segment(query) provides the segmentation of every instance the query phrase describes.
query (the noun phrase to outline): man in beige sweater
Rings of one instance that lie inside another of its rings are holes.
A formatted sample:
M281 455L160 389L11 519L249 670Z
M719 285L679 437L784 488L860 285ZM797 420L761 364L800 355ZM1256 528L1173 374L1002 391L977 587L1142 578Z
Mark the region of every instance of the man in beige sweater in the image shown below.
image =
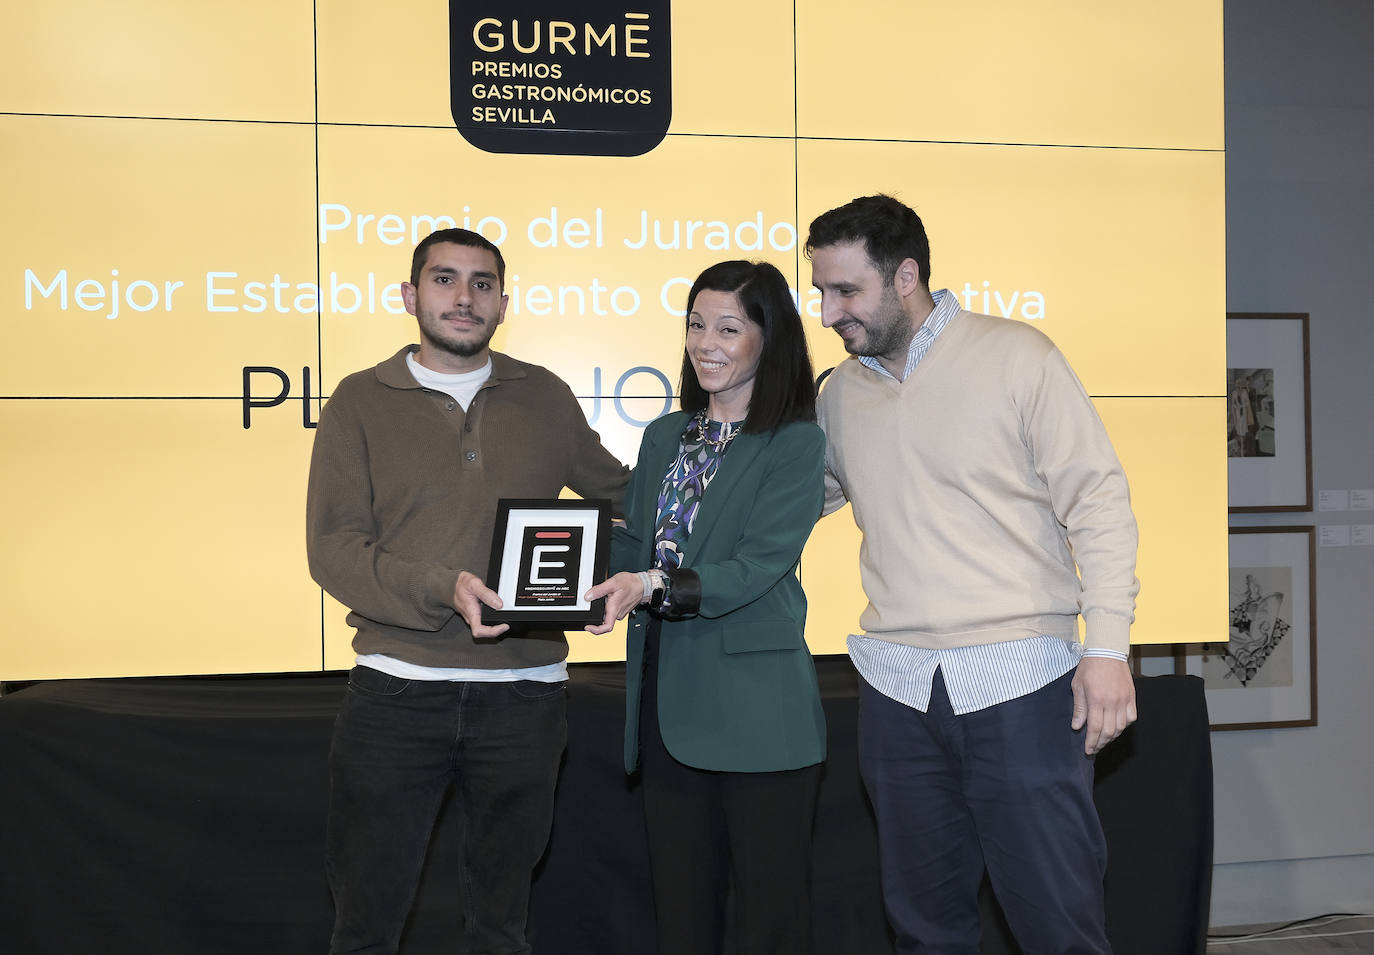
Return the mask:
M348 609L357 659L332 737L326 865L337 911L330 952L396 952L442 800L452 789L465 834L462 876L466 952L507 955L530 952L525 930L532 872L550 837L556 776L566 737L566 638L559 632L482 625L481 604L499 606L500 598L483 584L499 497L555 498L565 486L588 498L610 498L618 514L629 471L603 448L567 385L547 370L492 351L488 344L505 315L504 261L497 247L477 233L450 228L432 234L417 246L402 299L419 324L420 343L341 381L321 413L312 456L307 506L307 545L312 576Z
M1041 332L1024 323L968 313L949 290L930 291L930 249L916 212L887 196L871 196L829 211L812 222L806 248L822 298L822 324L839 334L851 356L826 381L817 411L827 435L827 514L850 502L863 538L859 561L868 604L847 646L860 676L860 764L878 820L884 901L901 952L977 953L980 928L975 895L985 867L1013 931L1026 952L1109 952L1104 926L1105 843L1092 798L1092 756L1135 720L1134 688L1126 657L1138 583L1134 571L1137 536L1125 476L1090 400L1060 352ZM1078 641L1078 615L1086 622L1086 642Z

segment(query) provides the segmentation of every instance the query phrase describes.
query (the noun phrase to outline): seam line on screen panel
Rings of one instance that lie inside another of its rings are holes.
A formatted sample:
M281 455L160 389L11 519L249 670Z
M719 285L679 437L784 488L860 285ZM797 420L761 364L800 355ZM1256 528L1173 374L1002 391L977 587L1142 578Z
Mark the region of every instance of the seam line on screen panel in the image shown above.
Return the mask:
M796 137L791 134L725 133L671 131L665 134L665 138L715 138L738 139L776 140L788 141ZM320 122L320 126L331 127L358 128L403 129L452 130L453 126L414 124L354 123L338 121ZM592 129L582 130L571 127L564 127L569 132L597 132Z
M1096 149L1179 152L1224 153L1225 147L1210 148L1204 147L1132 145L1089 143L1049 143L961 140L917 139L854 137L799 136L799 130L790 135L669 131L664 138L716 138L746 140L795 140L800 141L940 145L970 145L1027 148ZM327 122L319 125L331 127L368 128L395 128L443 130L451 127L435 125Z
M1075 149L1215 153L1224 154L1225 147L1210 148L1204 147L1132 145L1087 143L1049 143L960 140L881 138L877 137L852 137L800 136L798 130L791 135L669 131L664 138L715 138L745 140L784 140L889 144L950 145L970 145L1024 148ZM320 123L324 126L367 128L449 129L451 127L408 124L342 123Z
M243 395L224 396L210 395L28 395L1 395L0 400L81 401L171 401L192 400L231 401L242 402Z
M19 401L170 401L193 400L242 402L244 397L240 395L0 395L0 401L10 400ZM1227 398L1226 394L1089 394L1092 399L1194 399ZM661 399L665 396L661 393L628 394L574 395L579 399L593 399L599 397L605 399ZM321 392L317 397L320 402L327 401L330 396Z
M799 102L800 98L797 44L797 2L793 0L792 6L793 108L793 126L792 135L794 174L794 221L797 238L794 249L794 272L799 310L800 312L803 287L801 272L802 247L800 206L799 123ZM798 582L805 587L806 562L804 553L798 557L796 571Z
M1181 395L1136 395L1114 394L1090 394L1089 397L1095 400L1102 399L1181 399L1189 400L1196 399L1227 398L1226 394L1203 394Z
M795 137L791 134L764 134L693 132L671 131L665 134L665 138L677 137L684 138L715 138L738 139L776 140L790 141ZM452 125L361 123L354 123L338 121L322 121L319 125L323 127L385 129L452 130ZM572 132L596 130L580 130L569 127L567 131Z
M794 174L794 221L798 234L801 227L800 215L799 184L800 173L799 166L799 93L797 43L797 0L793 0L792 7L793 30L792 36L793 78L793 126L792 135ZM802 286L801 271L801 257L802 240L799 234L794 248L794 274L797 285L797 292L800 299Z
M842 137L808 136L799 138L807 141L824 142L838 142L937 145L967 145L1056 149L1093 149L1135 151L1191 152L1224 154L1225 147L1210 148L1204 147L1128 145L1116 144L1008 142L967 140L907 139L865 137Z
M322 288L322 263L318 231L318 220L320 205L320 135L318 57L318 1L312 4L313 45L314 121L313 125L314 153L314 202L311 214L311 233L316 259L316 289ZM316 367L319 380L315 383L318 389L324 381L322 351L322 296L316 295L316 330L317 334ZM317 403L315 408L317 421L323 403ZM323 636L321 647L323 654Z
M796 139L800 141L943 145L968 145L1058 149L1086 149L1210 153L1225 154L1225 146L1216 147L1158 146L1091 143L1049 143L855 137L796 136L729 133L679 132L668 132L665 137L783 140ZM448 130L453 127L447 125L315 122L310 121L200 117L149 116L114 114L42 113L34 112L0 111L0 116L50 118L77 118L190 122L359 128Z
M319 45L318 0L312 3L313 104L314 112L313 132L314 150L314 203L311 212L311 234L316 260L316 289L322 288L322 265L318 229L318 220L320 205L320 132L318 54ZM324 591L320 587L319 606L319 668L322 673L326 670L326 605ZM322 390L323 379L322 340L323 336L321 296L316 295L316 330L317 334L316 365L319 380L315 385ZM322 399L316 402L315 415L317 421L322 408Z
M151 115L59 113L25 112L8 112L0 111L0 116L46 118L78 118L128 120L140 120L170 122L218 123L234 124L305 126L313 125L312 121L213 117L157 116Z

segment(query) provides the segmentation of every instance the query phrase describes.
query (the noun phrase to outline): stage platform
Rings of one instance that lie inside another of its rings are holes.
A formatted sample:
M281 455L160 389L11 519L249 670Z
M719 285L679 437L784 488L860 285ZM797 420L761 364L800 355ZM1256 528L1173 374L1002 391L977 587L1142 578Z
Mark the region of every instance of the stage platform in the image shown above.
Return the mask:
M299 955L326 951L332 910L322 868L329 736L346 673L299 676L50 681L0 697L0 950L28 955L161 955ZM1201 681L1193 676L1137 678L1139 722L1099 758L1096 794L1109 846L1108 927L1117 955L1203 952L1210 892L1212 831L1211 743ZM571 668L569 734L552 842L534 885L531 938L537 955L652 955L653 939L646 852L636 783L621 771L624 664L584 664ZM819 955L883 955L892 951L880 906L874 822L856 770L856 676L846 657L818 657L830 745L816 829L814 903ZM442 818L402 950L407 955L460 952L455 867L456 829ZM984 952L1015 952L992 902L986 901Z

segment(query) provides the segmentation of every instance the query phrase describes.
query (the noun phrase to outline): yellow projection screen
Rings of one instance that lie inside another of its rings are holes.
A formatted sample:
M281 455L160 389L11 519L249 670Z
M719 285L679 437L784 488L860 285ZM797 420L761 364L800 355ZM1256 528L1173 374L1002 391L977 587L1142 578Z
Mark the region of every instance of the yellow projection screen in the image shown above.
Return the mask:
M511 304L495 347L551 368L569 382L612 452L632 463L644 424L673 407L687 285L703 266L725 258L767 258L794 281L819 373L844 357L837 337L822 328L801 242L812 217L855 196L887 191L918 208L933 240L933 287L950 287L969 308L1035 323L1061 345L1095 399L1126 467L1141 528L1137 643L1199 642L1226 632L1222 3L1093 3L658 0L630 5L542 0L181 2L54 0L12 8L0 44L0 151L4 165L0 278L7 533L0 680L343 669L352 663L344 611L308 578L303 529L305 474L320 403L341 378L416 339L398 294L414 243L435 226L468 225L503 247ZM802 561L812 650L840 653L862 607L855 530L848 509L821 521ZM573 635L573 660L622 659L621 638Z

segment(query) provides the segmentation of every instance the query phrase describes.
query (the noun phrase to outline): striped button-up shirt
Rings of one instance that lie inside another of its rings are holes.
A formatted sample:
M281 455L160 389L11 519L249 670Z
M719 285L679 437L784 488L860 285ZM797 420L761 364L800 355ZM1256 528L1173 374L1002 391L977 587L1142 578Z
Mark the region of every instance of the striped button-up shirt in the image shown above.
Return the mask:
M923 712L928 709L935 671L941 669L953 711L957 714L972 712L1033 693L1073 669L1085 653L1081 645L1046 635L1005 642L940 650L911 647L856 634L848 636L847 647L854 666L868 683L885 696ZM934 308L912 338L902 379L907 379L960 307L957 297L946 288L933 292ZM881 375L893 378L876 357L861 356L859 362ZM1093 650L1086 653L1125 661L1126 655L1107 650Z

